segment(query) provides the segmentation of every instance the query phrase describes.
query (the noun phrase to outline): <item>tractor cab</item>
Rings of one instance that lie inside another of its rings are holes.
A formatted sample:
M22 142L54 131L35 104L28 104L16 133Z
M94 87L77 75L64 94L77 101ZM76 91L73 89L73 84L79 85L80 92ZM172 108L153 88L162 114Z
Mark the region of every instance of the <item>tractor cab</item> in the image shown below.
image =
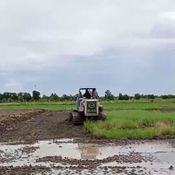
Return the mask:
M98 94L96 90L96 88L80 88L79 90L79 94L77 98L77 111L82 112L84 112L84 115L87 116L95 116L95 115L97 116L99 112L98 106L99 106Z
M82 97L89 99L98 99L98 94L96 90L96 88L80 88L79 91L79 97L84 98Z

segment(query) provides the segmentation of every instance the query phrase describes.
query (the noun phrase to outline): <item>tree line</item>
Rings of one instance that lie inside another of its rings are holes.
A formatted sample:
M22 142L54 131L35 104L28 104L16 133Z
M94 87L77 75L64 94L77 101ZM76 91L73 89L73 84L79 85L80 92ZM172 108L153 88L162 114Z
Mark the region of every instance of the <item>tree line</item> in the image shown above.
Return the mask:
M34 90L33 92L32 90L32 94L27 92L21 92L17 93L13 92L8 92L0 93L0 101L1 103L8 102L22 102L39 101L66 101L64 100L71 101L75 101L77 97L77 95L69 95L63 94L62 96L58 96L56 93L52 93L52 94L48 96L46 95L41 96L41 93L38 91Z
M48 96L46 95L42 95L41 97L41 93L38 91L35 90L31 92L33 93L23 92L16 93L14 92L8 92L0 93L0 101L1 103L8 102L21 102L40 101L75 101L77 97L77 93L76 95L68 95L64 94L61 96L59 96L55 93L50 93L52 94ZM168 99L175 99L175 95L163 95L157 96L153 94L148 94L146 95L137 93L133 96L130 96L126 94L119 93L119 95L117 96L113 95L110 90L106 90L105 93L105 95L100 97L101 100L130 100L135 99L133 100L145 99L149 99L154 100L155 98Z
M106 90L105 92L105 96L101 98L108 100L132 100L132 99L136 100L143 99L147 99L154 100L155 98L168 99L175 99L175 95L170 95L172 94L166 95L160 95L160 96L152 94L141 94L137 93L133 96L130 96L126 94L119 93L119 95L118 96L114 96L110 91L111 90Z

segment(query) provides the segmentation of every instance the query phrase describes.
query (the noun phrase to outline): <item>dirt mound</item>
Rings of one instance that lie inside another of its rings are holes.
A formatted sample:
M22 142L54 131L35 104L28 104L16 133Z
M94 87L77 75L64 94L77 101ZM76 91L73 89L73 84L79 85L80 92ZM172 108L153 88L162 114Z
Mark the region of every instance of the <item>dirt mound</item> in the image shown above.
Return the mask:
M20 121L24 121L32 117L42 113L45 111L43 110L0 110L0 131L6 130L9 126Z
M13 112L6 111L8 116L10 116L10 117L6 117L5 123L6 123L3 127L3 132L1 129L0 136L0 140L1 142L5 141L5 142L9 141L13 142L20 141L32 142L38 140L48 139L61 138L72 138L79 137L81 138L87 135L83 129L83 126L75 126L71 124L69 124L64 120L69 116L68 112L62 112L40 111L37 110L32 112L28 110L28 113L23 111L25 114L21 116L14 115ZM3 116L6 116L5 111L3 111Z

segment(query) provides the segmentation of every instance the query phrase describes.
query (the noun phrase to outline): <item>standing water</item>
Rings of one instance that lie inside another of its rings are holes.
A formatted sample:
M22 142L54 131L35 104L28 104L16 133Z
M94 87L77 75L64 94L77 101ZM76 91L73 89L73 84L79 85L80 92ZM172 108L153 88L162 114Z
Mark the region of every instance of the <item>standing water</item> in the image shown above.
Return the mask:
M77 172L81 174L86 174L90 173L97 174L115 174L113 173L124 174L134 173L137 174L175 174L175 145L172 143L175 141L163 141L163 140L139 142L137 143L122 145L118 145L114 143L99 144L95 143L75 143L73 139L61 139L55 140L49 140L39 141L33 144L22 144L4 143L0 143L0 166L11 166L15 167L26 166L40 166L49 167L52 174L65 173L73 174Z

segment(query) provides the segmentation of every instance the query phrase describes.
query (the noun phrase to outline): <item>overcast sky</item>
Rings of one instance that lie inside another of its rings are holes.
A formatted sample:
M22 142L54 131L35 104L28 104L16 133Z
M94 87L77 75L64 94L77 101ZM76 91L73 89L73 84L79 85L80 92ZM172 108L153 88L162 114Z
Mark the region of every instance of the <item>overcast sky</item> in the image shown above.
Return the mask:
M76 94L79 87L97 87L101 95L107 89L111 90L114 94L122 93L133 94L138 93L175 94L175 0L14 0L0 0L0 92L9 91L31 91L35 89L39 90L42 94L49 94L54 91L60 95L64 93L71 94Z

